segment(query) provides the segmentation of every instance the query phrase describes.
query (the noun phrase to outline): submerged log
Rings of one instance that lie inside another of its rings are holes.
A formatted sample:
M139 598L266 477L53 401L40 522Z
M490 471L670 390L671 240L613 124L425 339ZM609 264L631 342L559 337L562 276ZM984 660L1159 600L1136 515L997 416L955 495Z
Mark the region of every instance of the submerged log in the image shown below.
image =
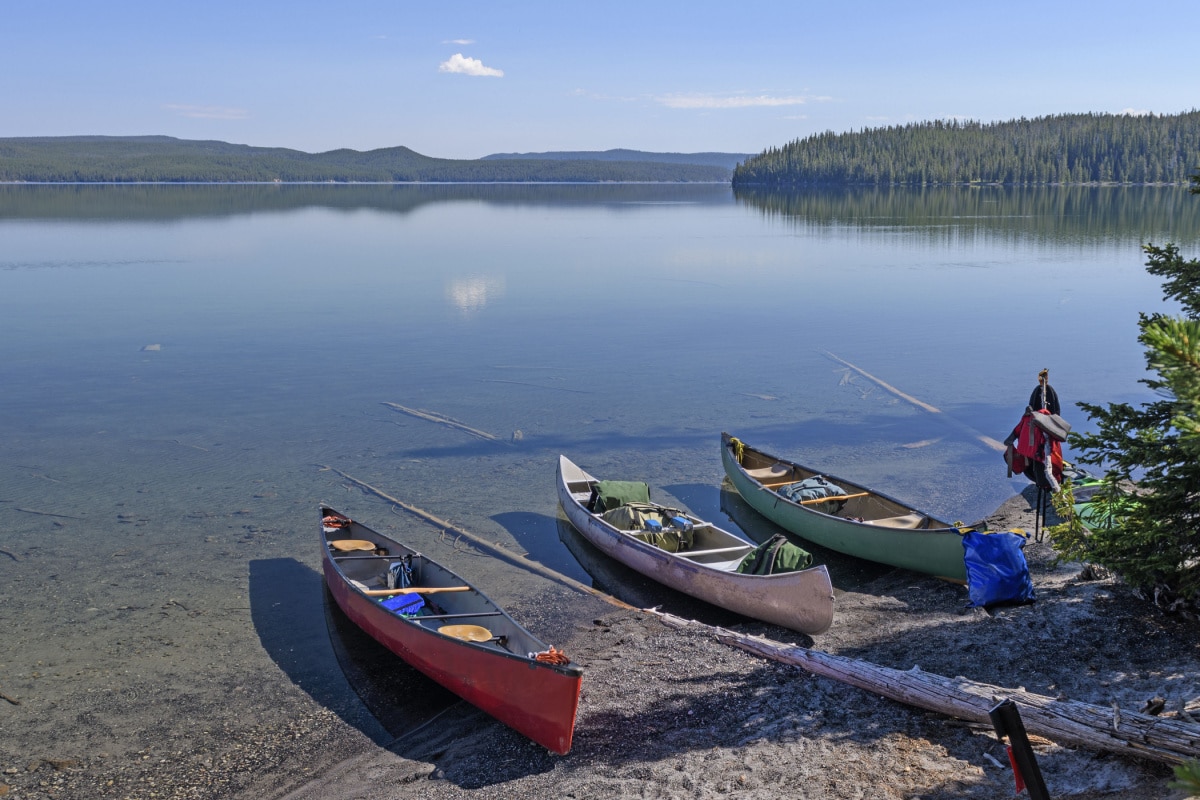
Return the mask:
M768 659L800 667L808 672L845 683L899 702L973 722L990 723L989 710L1002 700L1010 699L1019 706L1026 731L1060 744L1116 753L1174 765L1200 757L1200 725L1126 710L1038 695L1022 689L1012 689L924 672L917 667L904 671L735 632L648 609L672 628L699 628L711 633L718 641Z
M990 450L1004 453L1005 445L995 439L980 432L946 414L940 409L922 401L904 392L849 362L830 352L825 352L826 356L876 384L893 395L933 415L981 443Z
M382 404L400 412L421 419L450 427L467 433L478 438L493 442L506 443L496 435L471 427L459 421L440 413L406 407L396 403L386 401Z
M633 607L606 593L575 580L529 558L523 554L515 552L498 543L491 542L413 505L404 502L385 493L381 490L334 467L321 465L322 469L332 471L364 491L374 495L427 522L468 542L478 549L503 559L510 563L535 573L576 591L596 597L612 605L628 609Z

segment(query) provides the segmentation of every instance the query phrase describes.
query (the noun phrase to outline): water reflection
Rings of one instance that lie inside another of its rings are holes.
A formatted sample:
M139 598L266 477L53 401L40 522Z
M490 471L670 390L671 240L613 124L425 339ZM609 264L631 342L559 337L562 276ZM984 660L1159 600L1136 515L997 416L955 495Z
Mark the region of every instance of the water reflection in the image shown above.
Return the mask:
M446 288L446 295L454 308L467 315L480 311L492 301L502 298L505 290L505 282L503 276L473 276L448 281Z
M921 239L933 243L984 234L1010 241L1122 243L1154 240L1195 241L1200 234L1200 203L1178 186L1135 187L1067 186L1049 187L973 186L909 188L857 187L791 192L739 188L733 192L738 203L759 210L765 217L781 219L810 230L835 225L866 229L905 228L918 232Z
M435 204L554 208L606 206L608 210L635 214L649 206L684 205L716 206L736 203L811 231L836 225L868 229L912 229L932 243L984 233L1010 241L1022 240L1121 243L1170 240L1182 243L1200 240L1200 203L1180 187L1063 186L1049 187L978 186L962 187L854 187L785 192L710 184L499 185L489 184L309 185L10 185L0 186L0 220L164 221L228 217L315 208L346 212L366 210L406 216Z
M591 185L451 184L294 184L180 185L146 184L116 185L70 184L66 185L0 185L0 220L68 219L102 221L158 221L228 217L268 212L287 212L310 208L323 208L345 212L369 210L407 216L429 205L446 203L552 207L607 205L616 210L628 205L631 211L646 203L727 204L731 201L731 187L723 184L613 184Z

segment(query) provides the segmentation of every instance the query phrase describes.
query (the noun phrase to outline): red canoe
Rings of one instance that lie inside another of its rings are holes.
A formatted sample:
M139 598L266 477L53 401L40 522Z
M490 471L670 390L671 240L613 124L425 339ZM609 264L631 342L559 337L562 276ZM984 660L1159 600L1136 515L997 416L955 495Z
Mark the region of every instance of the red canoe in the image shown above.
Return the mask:
M454 573L412 549L325 506L321 507L324 578L337 604L354 623L404 661L454 693L553 752L563 754L570 750L583 669L524 629L491 600Z

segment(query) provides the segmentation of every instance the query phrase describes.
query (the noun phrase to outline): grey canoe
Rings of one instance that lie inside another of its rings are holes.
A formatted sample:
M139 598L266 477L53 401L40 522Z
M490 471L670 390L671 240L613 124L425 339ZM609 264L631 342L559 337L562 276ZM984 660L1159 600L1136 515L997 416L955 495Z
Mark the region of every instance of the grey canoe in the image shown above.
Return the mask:
M608 556L657 582L711 604L745 616L811 635L824 633L832 625L834 606L833 590L827 569L822 565L798 571L768 575L750 575L736 572L737 565L757 545L689 514L684 514L693 525L694 539L691 549L678 553L668 552L615 527L586 508L596 480L564 456L560 456L557 477L559 501L568 519L580 534Z

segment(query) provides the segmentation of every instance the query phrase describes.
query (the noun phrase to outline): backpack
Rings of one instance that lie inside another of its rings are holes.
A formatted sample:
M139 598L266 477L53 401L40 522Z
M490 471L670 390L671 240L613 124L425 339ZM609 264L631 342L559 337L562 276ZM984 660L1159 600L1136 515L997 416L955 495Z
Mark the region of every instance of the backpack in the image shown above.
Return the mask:
M812 555L807 551L793 544L782 534L775 534L771 539L756 548L744 558L737 568L738 573L758 575L768 575L801 570L807 568L812 562Z
M677 509L667 508L650 503L638 502L630 502L603 513L601 518L620 530L628 532L635 537L669 552L677 552L691 548L694 540L693 524Z
M831 483L823 476L818 475L799 482L786 485L781 487L777 490L780 495L794 502L799 503L827 497L841 496L847 494L842 488ZM836 512L844 501L830 501L817 503L807 502L801 503L808 508L829 514Z
M645 482L602 480L596 481L592 489L592 494L586 507L590 511L599 514L615 509L629 502L650 503L649 486Z

